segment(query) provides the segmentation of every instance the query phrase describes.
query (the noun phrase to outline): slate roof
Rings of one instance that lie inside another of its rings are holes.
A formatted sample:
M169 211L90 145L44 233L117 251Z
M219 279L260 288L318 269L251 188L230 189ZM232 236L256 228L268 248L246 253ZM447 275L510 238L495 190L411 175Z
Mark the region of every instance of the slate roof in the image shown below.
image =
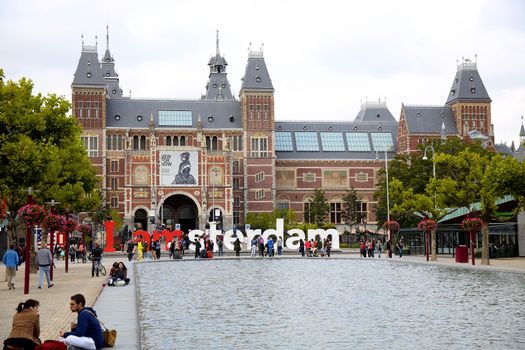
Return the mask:
M267 90L274 91L271 79L266 66L262 52L250 52L244 76L242 80L241 90Z
M505 144L495 144L494 146L497 152L498 153L500 154L514 156L514 154L510 148Z
M446 103L449 104L457 100L491 100L489 96L477 69L477 64L472 62L469 60L464 60L464 62L458 65L458 69L455 76L453 83L448 95Z
M407 126L410 133L431 134L442 135L443 121L445 125L445 133L448 135L457 135L457 130L452 110L448 105L440 106L428 106L406 105L402 105L402 109L404 113Z
M281 132L288 131L293 133L306 131L311 132L316 132L320 151L297 151L296 143L294 137L292 136L293 151L276 151L276 160L322 160L329 159L334 160L338 159L345 160L369 160L384 159L384 151L376 152L373 147L371 133L390 133L393 143L393 149L387 152L388 159L391 159L395 154L397 143L397 130L398 124L395 120L390 122L377 123L359 122L326 121L320 122L305 122L285 121L275 122L275 132ZM343 132L345 151L322 151L320 132ZM348 147L346 139L345 133L367 133L371 151L348 151Z
M523 124L522 123L519 135L520 137L524 137L525 135L525 129Z
M102 86L106 85L99 61L96 46L83 46L82 52L79 61L76 71L74 75L73 86Z
M354 121L357 122L397 122L393 116L388 109L385 102L366 102L363 103L359 112Z
M107 119L106 124L108 128L141 128L145 129L149 128L150 118L151 114L153 114L155 128L184 129L196 128L199 115L201 116L202 126L205 129L231 129L242 128L242 120L240 110L240 103L237 101L216 101L194 100L165 100L135 99L126 98L122 99L107 100ZM192 126L159 126L158 110L175 111L192 111ZM143 117L139 121L138 116ZM115 118L118 114L119 118Z
M206 94L202 96L202 100L223 100L230 101L235 100L231 92L230 84L229 84L226 73L220 72L222 73L210 73L209 80L206 86Z

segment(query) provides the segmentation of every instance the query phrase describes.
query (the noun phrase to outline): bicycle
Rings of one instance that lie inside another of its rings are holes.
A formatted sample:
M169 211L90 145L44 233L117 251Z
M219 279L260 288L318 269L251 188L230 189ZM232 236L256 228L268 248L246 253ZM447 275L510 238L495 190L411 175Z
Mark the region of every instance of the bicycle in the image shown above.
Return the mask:
M95 272L98 276L99 273L100 275L105 276L106 274L106 269L103 264L102 266L101 260L97 260L93 262L95 266Z

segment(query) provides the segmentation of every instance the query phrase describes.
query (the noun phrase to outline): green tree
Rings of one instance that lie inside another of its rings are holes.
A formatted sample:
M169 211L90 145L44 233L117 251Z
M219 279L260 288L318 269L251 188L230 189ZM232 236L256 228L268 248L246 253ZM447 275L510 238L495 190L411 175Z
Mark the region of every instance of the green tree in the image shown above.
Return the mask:
M307 217L311 220L309 221L315 223L319 228L323 225L329 213L330 209L330 205L327 201L325 197L325 193L323 189L314 189L314 197L311 199L309 199L309 207L305 215L305 221L308 222L306 219Z
M343 197L342 209L341 216L345 224L349 226L351 231L352 226L356 224L360 223L363 216L360 209L361 203L358 197L356 188L351 187Z
M80 139L81 129L76 120L67 115L71 106L64 98L53 95L43 96L39 94L33 95L33 82L24 78L17 82L5 81L3 70L0 69L0 194L5 199L10 214L9 221L9 230L12 240L16 239L16 212L25 202L25 190L30 187L37 190L35 197L36 201L41 203L53 199L60 201L62 207L74 211L88 208L95 204L92 195L97 183L96 173L89 160Z

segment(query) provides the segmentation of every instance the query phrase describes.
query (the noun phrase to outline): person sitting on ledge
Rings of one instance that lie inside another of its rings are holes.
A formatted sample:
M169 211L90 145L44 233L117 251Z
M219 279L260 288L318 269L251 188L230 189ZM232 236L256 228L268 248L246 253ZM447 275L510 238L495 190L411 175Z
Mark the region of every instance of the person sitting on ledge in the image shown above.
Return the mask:
M33 350L37 345L41 344L39 337L40 333L39 312L39 302L33 299L29 299L24 302L19 304L16 309L17 311L13 319L12 328L8 338L4 342L4 349L25 349Z
M109 276L106 283L102 284L104 285L113 286L121 285L125 285L129 284L130 279L128 278L127 277L127 269L124 264L123 262L114 262L110 271Z
M61 339L66 345L75 347L79 349L94 350L103 348L104 344L102 330L95 311L94 309L85 306L86 301L84 296L81 294L76 294L71 297L69 305L72 312L77 312L78 314L76 327L72 325L72 332L60 332Z

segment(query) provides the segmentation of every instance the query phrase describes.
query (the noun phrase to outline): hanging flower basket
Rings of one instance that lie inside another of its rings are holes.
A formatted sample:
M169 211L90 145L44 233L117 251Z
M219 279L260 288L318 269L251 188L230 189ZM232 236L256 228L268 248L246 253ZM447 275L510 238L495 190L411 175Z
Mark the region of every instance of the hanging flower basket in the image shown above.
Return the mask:
M18 215L28 226L32 226L43 222L47 214L46 210L43 206L35 204L27 204L18 210Z
M61 215L54 214L50 214L45 218L44 223L44 225L48 231L48 232L52 232L59 231L63 230L66 222L65 217Z
M432 220L428 219L424 219L418 223L418 229L425 232L434 230L436 227L436 222Z
M473 231L479 231L483 225L483 221L479 218L473 218L467 217L462 221L461 226L466 230L470 232Z
M66 232L70 233L76 230L77 226L77 222L71 219L67 219L65 226Z
M85 235L89 234L91 230L91 226L88 224L81 224L80 226L79 224L77 230L84 235Z
M396 221L391 220L393 221L388 221L384 222L383 226L384 230L389 230L393 233L394 233L398 232L400 228L400 224Z

